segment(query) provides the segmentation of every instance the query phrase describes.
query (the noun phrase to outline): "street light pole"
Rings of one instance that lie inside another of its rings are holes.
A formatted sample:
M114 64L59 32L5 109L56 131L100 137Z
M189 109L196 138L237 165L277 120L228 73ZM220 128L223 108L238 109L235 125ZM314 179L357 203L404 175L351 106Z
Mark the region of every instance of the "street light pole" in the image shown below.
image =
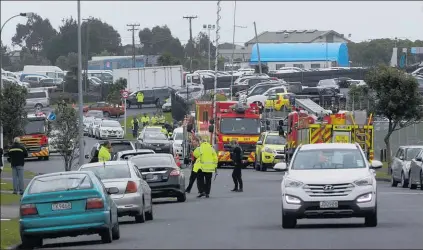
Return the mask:
M85 47L86 65L85 69L84 80L85 91L86 93L89 85L88 82L88 71L89 53L89 31L90 25L89 21L90 21L94 18L90 16L89 18L83 19L81 20L86 21L86 39L85 43L86 43Z
M0 41L1 41L1 37L2 31L6 24L12 19L20 16L30 18L34 15L32 12L27 12L29 13L21 13L17 15L15 15L6 20L4 24L1 26L0 33ZM1 42L0 44L1 49L0 54L0 94L3 88L3 84L2 71L3 71L2 66L3 45ZM4 148L4 139L3 130L3 126L0 121L0 148Z
M84 146L83 123L83 98L82 75L82 47L81 42L82 38L81 31L81 11L80 0L77 1L78 29L77 28L78 36L78 89L78 101L79 121L78 125L79 133L79 166L83 165L84 163L84 152L85 154Z
M212 44L211 37L211 30L213 30L215 29L215 25L208 24L204 24L203 27L204 30L205 28L208 32L208 41L209 39L208 44L208 69L211 70L211 42Z

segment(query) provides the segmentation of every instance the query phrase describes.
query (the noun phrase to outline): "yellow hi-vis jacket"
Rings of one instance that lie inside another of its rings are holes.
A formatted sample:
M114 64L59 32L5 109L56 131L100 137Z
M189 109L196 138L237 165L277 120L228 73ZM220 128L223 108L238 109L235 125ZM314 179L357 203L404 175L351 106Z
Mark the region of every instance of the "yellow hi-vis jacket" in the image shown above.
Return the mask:
M201 170L201 162L200 158L196 158L196 160L193 166L193 172L197 173L200 168Z
M168 136L168 132L167 129L163 128L162 127L161 132L167 136Z
M137 102L141 102L142 103L144 99L144 94L142 92L138 92L136 96L137 98Z
M98 154L98 161L101 162L110 161L111 159L111 155L109 151L106 147L102 146L101 147Z
M148 123L146 124L150 123L150 117L146 116L142 116L141 119L141 123Z
M163 124L167 121L166 120L164 116L162 115L158 117L158 123Z
M210 173L214 173L217 167L218 162L218 158L216 152L209 142L203 142L201 145L194 150L193 154L195 158L200 159L200 164L201 164L200 168L203 172Z
M155 116L154 115L151 119L151 123L152 125L156 125L158 121L157 117Z

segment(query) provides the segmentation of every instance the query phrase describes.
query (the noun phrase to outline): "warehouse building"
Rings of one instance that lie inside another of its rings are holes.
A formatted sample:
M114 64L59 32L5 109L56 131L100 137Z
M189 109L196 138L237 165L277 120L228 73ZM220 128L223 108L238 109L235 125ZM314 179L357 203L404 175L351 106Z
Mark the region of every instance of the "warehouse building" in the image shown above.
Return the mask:
M277 70L283 67L296 67L306 69L313 69L333 67L349 67L349 61L348 48L345 43L283 43L271 44L265 43L267 44L259 44L260 58L262 64L266 64L270 70ZM254 45L252 49L250 60L250 64L254 65L258 63L257 45Z

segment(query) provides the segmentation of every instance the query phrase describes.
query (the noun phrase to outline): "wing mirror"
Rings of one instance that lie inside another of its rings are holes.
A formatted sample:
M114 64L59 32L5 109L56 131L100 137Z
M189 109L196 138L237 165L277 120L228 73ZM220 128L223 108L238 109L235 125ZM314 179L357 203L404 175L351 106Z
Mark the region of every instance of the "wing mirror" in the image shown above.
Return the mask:
M402 162L404 160L404 156L400 156L399 158Z
M417 157L415 160L419 162L422 162L422 157Z
M257 141L256 145L263 145L263 142L261 141Z
M378 169L382 168L383 165L381 161L376 160L372 160L370 164L370 168L373 169Z
M114 194L118 194L119 193L119 189L116 187L112 187L107 189L107 193L110 195Z
M85 155L85 159L89 159L89 155Z
M171 141L173 141L173 137L171 137L167 138Z
M277 170L283 171L287 171L287 164L285 162L282 162L275 164L274 169Z

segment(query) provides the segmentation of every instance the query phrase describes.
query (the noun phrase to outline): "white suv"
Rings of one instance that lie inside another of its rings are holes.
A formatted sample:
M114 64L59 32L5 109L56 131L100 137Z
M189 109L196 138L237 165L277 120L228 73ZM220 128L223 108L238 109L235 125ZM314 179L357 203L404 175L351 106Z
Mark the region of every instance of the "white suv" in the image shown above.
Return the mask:
M365 226L372 227L377 226L377 189L374 169L381 168L382 163L373 159L372 164L368 162L359 144L347 144L330 143L326 144L309 144L298 147L288 167L285 163L279 163L274 167L286 172L281 183L282 199L282 228L295 228L298 219L309 218L338 218L365 217Z

